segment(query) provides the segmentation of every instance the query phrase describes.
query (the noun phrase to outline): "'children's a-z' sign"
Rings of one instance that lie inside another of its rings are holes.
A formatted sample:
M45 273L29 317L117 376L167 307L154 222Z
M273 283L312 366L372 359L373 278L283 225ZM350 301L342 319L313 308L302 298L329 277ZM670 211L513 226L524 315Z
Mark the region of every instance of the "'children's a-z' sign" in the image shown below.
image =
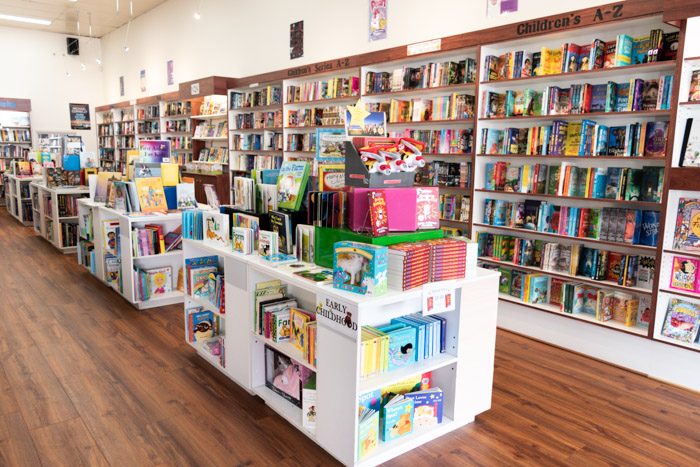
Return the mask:
M358 329L356 307L333 298L326 296L319 296L316 309L317 321L338 332L354 338L358 335Z

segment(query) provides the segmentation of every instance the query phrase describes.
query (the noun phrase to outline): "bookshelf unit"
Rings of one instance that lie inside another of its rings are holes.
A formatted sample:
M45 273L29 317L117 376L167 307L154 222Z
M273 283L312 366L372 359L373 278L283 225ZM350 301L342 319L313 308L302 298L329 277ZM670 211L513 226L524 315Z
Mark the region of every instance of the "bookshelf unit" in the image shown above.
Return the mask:
M31 101L27 99L0 98L0 204L5 200L7 189L3 175L12 173L12 165L14 160L27 160L30 148L32 147L31 113Z
M114 121L113 125L114 129L115 157L115 170L122 173L126 170L127 154L128 151L138 149L138 136L136 132L135 109L133 105L129 102L125 102L114 105L113 113Z
M652 246L601 238L594 235L569 236L549 231L490 224L485 217L485 203L487 199L513 202L542 201L557 206L573 208L616 208L658 212L663 210L663 203L648 201L629 201L601 198L564 196L560 194L528 193L487 189L487 164L502 161L518 166L529 164L543 164L558 165L564 162L581 168L620 168L665 167L666 159L662 157L585 156L531 156L523 154L484 153L482 149L483 129L528 128L541 125L551 125L553 121L577 122L587 120L609 126L618 126L636 122L669 121L672 113L668 110L650 110L631 112L596 112L560 115L535 115L504 117L485 116L487 92L504 93L508 90L519 91L530 89L541 92L547 86L567 87L587 83L594 85L611 81L620 83L635 78L647 80L675 74L676 61L664 61L617 67L512 79L490 80L486 75L486 56L496 56L513 51L538 52L542 48L560 49L563 44L589 44L595 39L614 40L617 34L628 34L633 37L648 35L650 30L656 28L669 32L676 29L662 22L661 18L652 16L562 32L557 32L481 46L479 70L479 109L475 145L476 149L473 218L473 232L477 234L500 234L524 239L594 248L611 253L655 257L660 245ZM534 304L503 293L499 296L501 313L507 314L505 327L519 331L532 326L526 323L532 313L539 311L596 325L614 331L645 337L649 334L649 324L635 323L629 326L614 320L600 321L591 315L565 313L547 302ZM538 266L524 266L490 257L480 256L482 263L526 273L535 273L567 281L630 294L640 299L651 309L655 294L653 288L630 287L604 280L595 280L577 275L547 271ZM588 353L599 354L599 349ZM656 274L659 270L657 261Z
M58 250L65 254L75 253L78 242L78 222L79 216L77 200L89 195L89 189L85 187L47 187L40 181L36 181L31 184L33 190L36 190L37 195L35 215L39 217L39 222L34 223L35 231L38 226L38 233Z
M344 120L345 106L354 104L360 97L360 68L350 68L338 71L310 75L304 77L284 80L282 84L283 96L283 144L285 160L313 160L315 153L315 131L316 127L331 128L344 128ZM311 125L294 124L289 118L292 113L297 112L297 122L304 123L303 116L305 112L311 113L316 108L324 109L326 114L338 112L338 116L334 118L335 125L318 125L307 120ZM348 80L345 89L339 80ZM353 89L353 79L357 89Z
M365 379L360 378L360 350L359 329L365 325L380 325L396 317L421 311L423 293L429 291L430 285L404 292L392 290L378 297L368 297L338 290L329 285L317 285L296 276L282 267L273 268L255 255L246 256L231 252L228 248L213 247L198 241L184 239L184 259L216 255L224 268L226 299L224 326L225 346L226 364L224 369L206 353L197 349L202 357L243 388L263 399L269 407L345 465L373 466L387 461L473 421L475 416L490 408L494 357L498 273L479 268L466 279L443 282L438 285L457 289L456 310L440 314L447 320L447 352L404 368ZM289 295L296 298L301 308L312 311L324 309L329 304L348 307L356 321L357 328L339 324L318 314L317 353L316 365L308 364L303 358L299 363L316 372L316 428L314 432L304 429L302 410L265 385L265 345L270 346L291 358L300 359L299 351L287 343L275 344L253 332L252 312L255 300L251 291L257 283L276 279L288 285ZM380 442L376 449L364 459L358 459L358 403L360 396L411 376L419 375L432 371L431 386L441 388L445 396L443 422L436 426L415 430L410 435L390 442ZM203 303L187 300L185 308Z
M161 254L141 256L134 252L131 235L132 229L142 227L146 224L154 224L163 226L164 234L173 230L181 224L181 214L177 212L165 214L154 214L130 216L85 198L78 201L78 234L77 261L101 282L111 288L137 309L142 310L183 302L183 293L177 289L178 273L182 263L182 250L178 249ZM135 268L149 269L171 267L172 291L157 295L145 300L140 299L136 287ZM112 223L120 229L118 239L114 236L112 244L106 237L109 233L105 223Z
M193 130L190 118L192 114L193 100L180 100L178 96L168 96L160 102L160 138L171 142L171 156L179 165L183 166L188 163L192 162L192 136Z
M33 182L40 179L40 177L26 176L17 176L10 174L5 174L5 178L7 182L5 202L6 200L6 208L11 215L22 224L26 226L33 224L33 219L32 200L29 185Z
M459 180L451 187L435 179L429 186L439 186L441 201L441 225L458 229L462 233L468 234L470 230L471 194L474 148L474 133L476 112L477 48L470 48L413 56L400 60L367 65L361 68L361 83L362 99L367 107L387 105L390 110L387 114L387 129L390 137L408 136L419 140L429 145L424 152L426 163L438 179L437 174L447 170L445 163L459 163ZM398 111L391 112L399 103L411 101L409 118L399 118ZM458 96L467 95L470 100L469 109L457 110L454 104ZM427 104L433 109L429 118L419 110ZM466 62L461 72L456 66L462 61Z
M135 130L138 140L152 140L160 138L161 129L160 108L159 100L158 96L152 96L150 97L138 99L134 107L135 109Z
M229 114L229 165L231 173L231 186L233 190L233 177L242 174L249 174L251 166L256 169L280 167L283 156L284 131L282 127L283 115L282 92L283 86L282 81L270 83L254 83L248 87L228 90Z
M113 115L111 106L102 106L96 108L96 113L98 148L99 166L101 170L112 171L117 171L117 166L116 161L114 116Z

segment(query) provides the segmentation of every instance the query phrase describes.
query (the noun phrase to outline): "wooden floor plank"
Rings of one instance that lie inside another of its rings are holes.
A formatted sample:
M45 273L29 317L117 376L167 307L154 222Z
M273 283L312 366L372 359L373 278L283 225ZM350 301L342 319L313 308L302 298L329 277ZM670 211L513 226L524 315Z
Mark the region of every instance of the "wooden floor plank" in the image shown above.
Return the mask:
M137 465L141 466L202 465L279 465L283 466L338 465L336 461L266 406L201 359L183 340L182 307L177 305L140 312L77 265L72 255L62 255L0 209L0 293L32 285L29 292L4 294L0 300L0 465ZM535 465L693 465L700 456L700 395L510 333L498 331L492 409L476 418L476 422L438 439L385 464L390 466Z

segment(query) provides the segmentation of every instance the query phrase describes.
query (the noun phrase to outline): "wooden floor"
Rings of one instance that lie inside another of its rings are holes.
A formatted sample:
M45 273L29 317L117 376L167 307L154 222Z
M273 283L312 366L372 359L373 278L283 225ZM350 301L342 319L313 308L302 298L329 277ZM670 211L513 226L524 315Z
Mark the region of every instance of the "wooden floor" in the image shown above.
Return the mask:
M280 465L289 466L336 465L332 458L266 407L260 399L253 397L219 374L184 344L180 305L139 313L77 265L73 255L63 256L28 228L20 226L2 207L0 211L0 465L102 465L125 466L156 465ZM493 408L473 424L388 463L393 466L441 465L502 465L525 464L550 465L696 465L700 456L700 396L570 353L505 332L498 332Z

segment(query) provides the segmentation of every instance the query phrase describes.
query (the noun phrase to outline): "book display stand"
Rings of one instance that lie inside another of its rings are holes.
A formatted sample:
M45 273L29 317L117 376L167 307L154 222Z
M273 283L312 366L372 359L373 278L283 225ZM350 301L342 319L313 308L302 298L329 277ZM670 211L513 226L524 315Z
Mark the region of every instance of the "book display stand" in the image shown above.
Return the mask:
M41 177L23 176L17 176L9 174L5 174L6 185L5 198L5 206L9 213L23 225L31 225L33 221L32 202L29 185Z
M32 191L32 207L34 211L34 228L36 232L60 251L65 254L74 253L77 247L78 239L78 199L89 196L89 189L85 187L57 187L49 188L39 181L33 181L30 186Z

